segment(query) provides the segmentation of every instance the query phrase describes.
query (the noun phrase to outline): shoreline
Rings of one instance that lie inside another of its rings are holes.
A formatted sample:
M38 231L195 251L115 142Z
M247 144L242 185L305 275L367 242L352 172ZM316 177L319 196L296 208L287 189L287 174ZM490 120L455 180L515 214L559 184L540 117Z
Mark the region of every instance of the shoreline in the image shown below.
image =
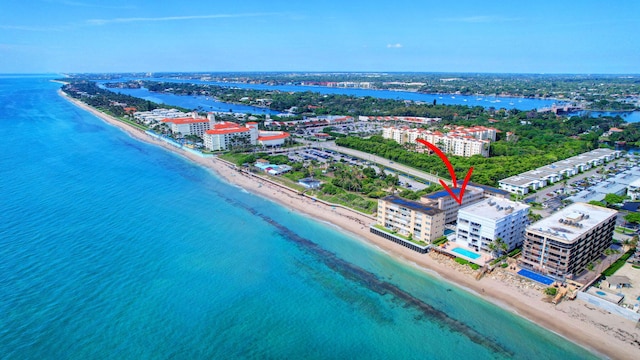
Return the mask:
M370 217L338 206L332 207L299 195L297 191L283 187L259 176L238 171L230 164L216 157L206 158L189 153L150 136L143 131L105 114L58 90L58 94L66 100L98 117L107 123L120 129L135 139L159 146L184 157L213 172L222 180L250 192L269 199L315 220L327 223L401 262L445 281L530 321L592 352L597 356L619 359L634 359L640 351L640 329L635 328L635 323L607 313L579 300L570 301L566 299L556 306L541 300L543 296L536 288L503 270L497 270L478 281L469 268L443 258L433 252L429 254L420 254L370 233L368 227L374 220Z

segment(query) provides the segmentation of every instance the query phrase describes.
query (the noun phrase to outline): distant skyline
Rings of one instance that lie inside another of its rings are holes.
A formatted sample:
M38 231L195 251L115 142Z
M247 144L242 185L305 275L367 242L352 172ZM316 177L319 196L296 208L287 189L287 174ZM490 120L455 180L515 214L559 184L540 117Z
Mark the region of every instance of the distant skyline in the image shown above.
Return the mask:
M609 1L466 1L445 2L423 1L326 1L320 2L262 1L216 2L197 0L184 2L133 0L98 1L94 0L4 0L0 8L0 73L127 72L212 71L445 72L499 73L634 74L640 74L640 2L633 0Z

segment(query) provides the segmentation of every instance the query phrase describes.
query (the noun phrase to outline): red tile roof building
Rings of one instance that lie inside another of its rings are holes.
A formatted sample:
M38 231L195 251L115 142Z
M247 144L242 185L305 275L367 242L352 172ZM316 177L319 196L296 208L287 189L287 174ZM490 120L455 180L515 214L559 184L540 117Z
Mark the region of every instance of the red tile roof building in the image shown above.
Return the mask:
M174 118L167 118L161 121L170 124L171 131L175 134L179 133L183 136L192 135L203 137L204 133L211 128L211 123L209 119L205 118L198 118L194 116L190 117Z
M280 131L258 131L258 123L254 122L249 122L244 125L231 122L222 122L220 123L215 123L211 129L206 131L204 135L204 144L207 149L214 151L228 150L234 147L242 147L259 145L268 146L275 146L282 145L286 139L290 136L288 133Z
M442 132L415 128L387 126L383 128L383 138L392 139L401 144L408 143L416 144L418 139L423 139L439 147L443 152L459 156L469 157L475 155L489 156L489 146L491 141L495 141L496 137L496 129L482 126L478 126L467 128L460 126L449 128L447 133ZM419 149L426 150L423 145L419 145Z

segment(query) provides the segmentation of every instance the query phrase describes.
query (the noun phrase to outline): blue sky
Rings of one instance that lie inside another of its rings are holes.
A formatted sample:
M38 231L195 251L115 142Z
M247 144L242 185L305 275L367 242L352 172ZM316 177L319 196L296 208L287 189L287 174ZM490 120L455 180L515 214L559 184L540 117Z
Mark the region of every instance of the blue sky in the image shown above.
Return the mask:
M640 73L640 0L596 1L464 1L387 1L297 1L293 0L227 1L191 0L187 1L105 0L3 0L0 6L0 73L170 71L395 71L450 72L553 73Z

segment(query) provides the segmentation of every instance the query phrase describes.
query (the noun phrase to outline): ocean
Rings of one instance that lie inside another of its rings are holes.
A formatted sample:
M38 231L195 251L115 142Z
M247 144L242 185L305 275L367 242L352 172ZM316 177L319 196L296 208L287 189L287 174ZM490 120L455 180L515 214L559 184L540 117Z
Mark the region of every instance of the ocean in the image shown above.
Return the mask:
M320 223L222 181L212 173L164 149L138 141L61 98L55 91L61 86L45 76L0 76L0 253L0 356L4 359L200 359L269 358L314 359L352 358L367 359L436 359L459 358L490 359L588 359L596 356L559 336L413 266L394 259L373 246L345 234L329 224Z

